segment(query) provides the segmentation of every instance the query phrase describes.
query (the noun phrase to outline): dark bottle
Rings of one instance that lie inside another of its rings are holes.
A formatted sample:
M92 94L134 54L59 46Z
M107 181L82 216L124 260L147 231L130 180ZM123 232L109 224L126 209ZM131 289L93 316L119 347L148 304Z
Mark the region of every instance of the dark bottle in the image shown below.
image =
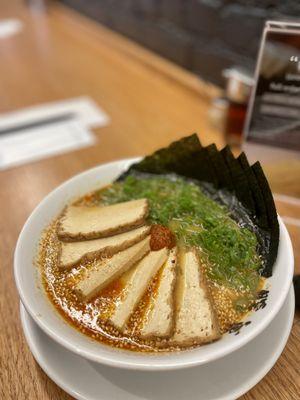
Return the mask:
M248 100L249 100L251 88L253 84L253 80L250 75L241 69L237 68L231 68L224 71L223 74L226 79L226 86L225 95L228 102L224 133L226 143L232 146L239 146L242 141L242 134L246 116Z

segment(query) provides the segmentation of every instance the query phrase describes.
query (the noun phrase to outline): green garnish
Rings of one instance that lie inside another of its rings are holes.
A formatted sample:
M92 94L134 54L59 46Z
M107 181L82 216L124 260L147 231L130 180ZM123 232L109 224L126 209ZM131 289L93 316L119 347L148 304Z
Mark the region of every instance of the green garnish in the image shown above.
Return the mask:
M240 226L231 218L227 209L206 196L198 185L178 177L176 178L164 177L138 178L134 176L129 176L123 181L114 183L113 185L99 192L101 203L107 205L140 198L148 198L150 205L149 221L167 226L175 233L179 244L189 247L194 246L202 249L201 253L208 265L207 274L212 281L228 286L240 291L256 292L260 276L258 271L261 267L261 261L256 251L257 241L255 234L246 228Z

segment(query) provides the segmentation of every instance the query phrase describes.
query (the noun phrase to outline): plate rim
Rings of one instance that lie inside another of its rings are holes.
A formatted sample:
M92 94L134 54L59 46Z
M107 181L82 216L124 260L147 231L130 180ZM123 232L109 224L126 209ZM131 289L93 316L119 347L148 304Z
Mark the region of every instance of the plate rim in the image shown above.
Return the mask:
M295 309L295 296L292 284L285 302L288 302L289 310L289 315L285 326L284 335L280 334L281 340L280 346L276 345L275 351L270 352L271 356L268 363L258 374L235 390L232 394L215 398L214 400L229 400L236 399L248 392L250 390L264 378L276 363L283 351L287 343L292 329ZM59 375L55 375L52 371L55 371L55 368L51 370L43 361L42 363L37 347L35 346L35 342L30 336L30 325L34 324L37 329L41 330L42 334L46 335L49 340L54 340L46 334L38 325L27 311L20 300L20 314L21 324L27 344L35 360L49 378L58 386L66 392L78 400L91 400L91 399L71 388L61 379ZM58 343L54 341L57 345L61 346L64 351L69 351ZM251 342L250 342L246 345L251 346ZM31 320L27 320L29 316ZM262 331L260 335L264 333Z

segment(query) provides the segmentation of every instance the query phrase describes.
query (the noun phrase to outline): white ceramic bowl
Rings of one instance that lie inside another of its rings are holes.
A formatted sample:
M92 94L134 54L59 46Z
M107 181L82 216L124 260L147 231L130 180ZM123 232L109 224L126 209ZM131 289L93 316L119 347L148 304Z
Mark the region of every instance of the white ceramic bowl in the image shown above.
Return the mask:
M152 355L115 349L97 342L82 334L71 326L62 318L49 301L43 289L38 268L34 264L34 259L37 253L39 240L43 230L61 210L67 202L92 190L106 185L111 182L132 163L138 159L127 159L99 166L78 175L69 180L50 193L36 208L26 222L20 234L15 251L14 265L15 279L21 300L26 309L42 330L54 340L66 348L83 357L92 361L113 366L141 370L160 370L177 369L207 363L222 357L238 349L247 343L263 331L279 311L287 295L292 281L293 271L293 252L291 242L287 231L282 221L279 218L280 228L280 239L278 257L273 269L273 276L266 281L270 291L265 308L251 314L247 320L251 320L251 324L242 328L239 335L226 334L219 341L191 350L167 354Z

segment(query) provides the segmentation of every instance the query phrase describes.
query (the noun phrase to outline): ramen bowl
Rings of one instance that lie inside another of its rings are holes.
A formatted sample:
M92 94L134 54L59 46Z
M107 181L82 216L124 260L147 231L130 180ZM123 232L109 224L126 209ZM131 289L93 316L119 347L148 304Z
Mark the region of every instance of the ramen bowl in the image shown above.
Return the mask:
M98 363L123 368L138 370L167 370L184 368L208 363L235 351L248 343L263 331L278 313L286 298L292 281L293 271L293 251L289 235L283 222L279 216L280 236L278 254L272 276L266 280L265 286L266 292L262 299L258 299L257 310L249 314L245 320L246 324L239 329L223 335L221 340L192 349L172 352L152 353L133 352L114 348L96 341L73 328L59 313L49 300L44 290L40 271L34 262L37 256L39 243L42 233L47 226L61 211L67 203L89 192L109 184L138 159L124 159L99 166L75 176L61 185L44 198L32 213L26 222L21 232L16 246L14 260L14 269L16 285L23 305L41 329L55 341L67 349L88 360Z

